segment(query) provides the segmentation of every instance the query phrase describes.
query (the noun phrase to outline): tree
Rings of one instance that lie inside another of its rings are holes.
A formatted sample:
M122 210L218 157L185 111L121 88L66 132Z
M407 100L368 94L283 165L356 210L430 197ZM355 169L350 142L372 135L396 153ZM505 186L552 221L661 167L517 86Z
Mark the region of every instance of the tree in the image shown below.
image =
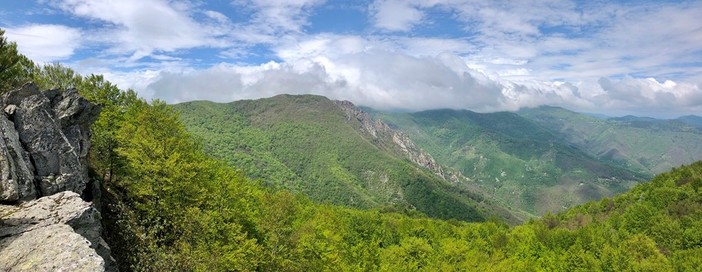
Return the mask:
M31 80L31 76L32 72L35 68L34 63L25 56L18 53L16 42L9 42L4 36L5 31L0 28L0 93L8 91L13 88L18 87Z
M109 183L116 179L119 170L125 163L116 152L119 145L117 134L125 121L125 117L129 108L138 103L144 103L138 99L135 92L131 90L123 91L113 84L108 81L101 75L91 75L76 81L77 87L81 95L87 99L101 106L101 112L100 116L93 125L91 129L93 133L92 140L92 144L89 156L91 161L91 166L104 181Z
M425 239L416 237L407 237L401 241L399 245L394 245L387 248L382 251L382 257L381 270L386 271L422 271L427 269L433 254L433 249L429 243Z
M59 89L63 90L71 88L78 88L83 79L83 78L71 69L58 63L54 63L52 64L46 64L33 70L32 79L38 86L41 90L55 89Z

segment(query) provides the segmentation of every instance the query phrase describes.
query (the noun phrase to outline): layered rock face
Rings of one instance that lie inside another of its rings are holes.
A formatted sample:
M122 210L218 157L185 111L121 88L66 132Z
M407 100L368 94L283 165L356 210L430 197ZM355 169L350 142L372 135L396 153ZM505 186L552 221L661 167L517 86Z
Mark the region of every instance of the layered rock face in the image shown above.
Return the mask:
M56 90L41 92L32 84L28 84L20 89L6 93L0 99L4 114L0 114L0 166L0 201L9 202L34 199L39 196L45 196L64 191L72 191L80 194L84 190L88 180L86 158L90 143L89 138L89 127L99 114L99 107L80 97L74 88L63 92Z
M55 90L40 92L34 84L27 84L21 88L4 94L0 98L0 176L0 202L9 205L0 205L0 271L91 271L116 270L109 248L100 235L102 231L99 212L80 197L89 182L87 156L90 145L90 126L98 116L100 108L80 96L75 89L63 91Z
M407 158L414 163L420 166L428 169L436 175L447 181L456 183L460 181L469 181L470 179L466 177L459 172L451 169L446 169L436 162L432 156L420 148L410 139L408 135L396 129L391 128L388 124L380 120L375 119L349 101L333 101L344 111L347 121L360 123L360 130L365 132L374 139L385 139L385 142L391 143L391 149Z
M407 158L414 163L428 169L438 176L448 181L457 182L460 178L467 179L461 175L452 171L448 171L444 169L434 160L432 156L421 149L404 133L392 128L382 121L374 119L367 113L357 107L352 103L348 101L334 101L344 112L348 121L360 122L360 130L367 132L373 139L384 138L393 145L390 148Z

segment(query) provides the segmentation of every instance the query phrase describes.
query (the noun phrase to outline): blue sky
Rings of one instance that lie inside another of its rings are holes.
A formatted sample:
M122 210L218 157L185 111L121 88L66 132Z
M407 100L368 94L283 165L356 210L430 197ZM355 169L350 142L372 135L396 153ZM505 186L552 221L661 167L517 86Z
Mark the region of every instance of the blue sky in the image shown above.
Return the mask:
M665 117L702 113L702 1L560 1L392 0L343 1L297 0L172 1L164 0L59 0L17 1L3 0L0 6L0 24L9 39L17 42L21 52L38 62L60 62L84 74L100 73L123 88L131 88L147 99L159 98L174 103L192 100L229 101L273 96L281 93L322 95L380 109L420 110L438 108L457 108L486 112L544 105L564 106L576 110L614 115L632 114Z

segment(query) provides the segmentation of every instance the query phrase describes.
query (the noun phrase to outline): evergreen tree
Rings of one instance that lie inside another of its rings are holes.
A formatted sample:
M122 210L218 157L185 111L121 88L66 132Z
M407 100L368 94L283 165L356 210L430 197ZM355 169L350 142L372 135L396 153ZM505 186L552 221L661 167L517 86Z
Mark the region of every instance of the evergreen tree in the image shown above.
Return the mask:
M7 40L4 36L5 30L0 29L0 93L5 92L13 88L18 87L31 80L31 75L34 68L33 62L23 55L18 53L16 43Z

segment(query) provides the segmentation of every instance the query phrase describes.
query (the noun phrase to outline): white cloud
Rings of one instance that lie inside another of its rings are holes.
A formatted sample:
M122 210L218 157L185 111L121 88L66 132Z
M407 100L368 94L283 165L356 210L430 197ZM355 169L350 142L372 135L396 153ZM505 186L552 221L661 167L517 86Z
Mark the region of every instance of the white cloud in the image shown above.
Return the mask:
M300 34L304 32L304 27L308 24L307 20L314 7L324 3L324 0L236 0L232 2L238 7L246 9L252 13L251 19L247 24L236 26L231 33L232 36L241 41L253 44L263 43L268 44L272 44L280 41L281 36L293 34Z
M635 112L647 111L662 114L678 113L681 111L691 111L702 112L702 90L699 85L682 82L678 83L670 80L660 82L652 78L642 79L627 77L619 80L615 80L604 78L598 80L599 86L604 92L592 98L606 109L610 108Z
M374 12L373 16L375 27L389 31L409 31L415 24L419 24L424 16L423 12L419 8L409 1L389 0L380 0L372 4L371 7L372 12Z
M111 1L105 0L59 0L51 2L68 13L98 22L103 26L91 31L96 41L113 45L109 51L119 54L132 54L131 60L137 60L157 52L170 52L181 49L205 46L223 46L223 42L216 38L222 35L224 30L213 24L206 24L200 23L191 18L189 6L179 3L168 2L164 0L154 0L150 1L134 0ZM210 12L209 17L216 16L219 24L225 19Z
M299 58L283 63L270 63L259 66L246 66L218 65L208 69L178 73L166 72L162 73L150 83L146 89L157 97L163 98L170 102L179 102L203 99L223 102L240 99L261 98L283 93L294 94L310 93L324 95L334 99L347 99L363 105L386 109L396 108L407 109L425 109L441 107L468 108L485 111L504 109L508 99L502 91L507 87L467 67L457 56L448 54L430 58L426 57L421 58L384 51L370 51L326 56L318 55L307 58Z
M21 41L20 49L34 59L65 60L83 73L102 72L120 85L137 89L146 98L163 98L171 102L201 99L220 101L263 97L281 93L315 93L379 108L425 109L447 107L484 111L513 109L544 104L560 105L582 110L605 112L700 112L702 71L698 61L702 42L702 3L698 1L674 3L645 2L639 5L561 0L493 1L471 0L378 0L359 8L368 13L369 27L345 33L312 33L310 17L326 2L321 0L235 0L230 7L237 10L215 10L209 3L186 0L119 1L95 0L47 0L61 10L84 22L83 29L68 29L82 43L71 43L51 34L68 32L59 30L41 34L56 43L36 43L24 50L31 42ZM212 58L257 58L263 55L275 57L261 60L264 64L221 63L210 67L201 60L212 62ZM434 36L430 34L435 22L444 27L446 19L454 21L456 31ZM86 59L70 59L80 45L103 51ZM208 56L189 54L192 48L206 48Z
M18 44L18 50L23 54L35 61L42 63L47 63L67 59L73 55L77 48L81 47L81 32L77 29L62 25L46 24L33 24L31 25L21 26L17 28L7 28L5 34L9 40L14 41Z
M209 69L174 73L163 73L152 81L146 89L157 97L173 102L203 99L225 102L232 100L262 98L284 93L291 94L309 93L322 95L335 99L347 99L359 104L381 109L403 109L418 110L438 108L455 108L482 111L513 110L547 104L561 106L584 111L612 112L616 110L661 115L702 110L702 92L697 84L649 79L626 78L621 80L596 78L574 83L533 79L524 68L514 68L509 75L487 74L472 68L463 57L447 52L432 56L413 56L405 53L388 51L377 45L386 42L352 36L326 35L322 37L313 37L287 48L279 48L279 53L285 62L272 62L257 66L218 65ZM521 62L514 63L498 59L493 62L520 67Z

